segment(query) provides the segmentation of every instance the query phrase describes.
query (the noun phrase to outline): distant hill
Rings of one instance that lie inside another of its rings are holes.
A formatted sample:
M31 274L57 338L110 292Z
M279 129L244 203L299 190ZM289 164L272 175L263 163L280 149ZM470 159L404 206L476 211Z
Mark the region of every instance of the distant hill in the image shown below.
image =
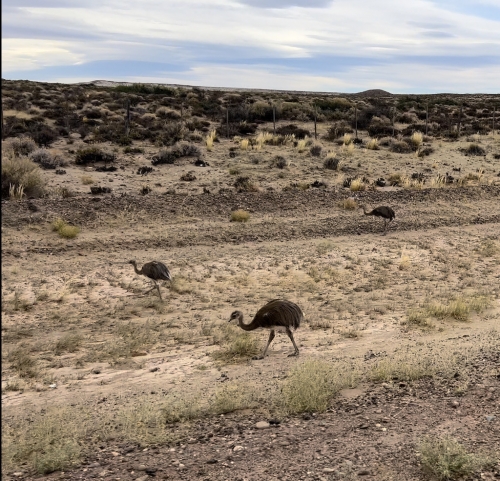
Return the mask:
M384 90L380 89L368 89L370 90L363 91L356 94L354 94L358 96L369 97L381 97L392 96L393 94Z

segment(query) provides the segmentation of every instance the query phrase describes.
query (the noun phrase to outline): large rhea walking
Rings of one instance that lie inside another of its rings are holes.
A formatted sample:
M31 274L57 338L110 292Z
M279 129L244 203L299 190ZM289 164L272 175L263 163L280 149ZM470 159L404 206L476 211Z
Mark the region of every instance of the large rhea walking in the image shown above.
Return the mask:
M231 315L229 322L237 319L239 327L247 331L251 331L257 329L270 329L270 334L267 344L261 356L253 359L263 359L271 342L274 339L276 330L286 332L292 343L296 351L288 356L299 356L299 350L295 342L292 331L297 329L304 318L301 310L295 303L285 300L274 299L269 302L258 310L253 320L249 324L243 323L243 315L241 311L234 311Z
M385 206L380 206L368 212L365 205L360 206L363 210L364 215L370 215L383 218L384 222L384 235L386 232L388 222L390 223L395 217L395 212L391 207Z
M162 299L161 293L160 291L159 282L164 280L168 281L172 280L170 272L167 266L161 262L155 261L149 262L144 264L140 270L137 268L137 264L135 260L132 260L128 262L133 265L135 272L139 275L143 275L148 278L152 280L154 284L152 288L144 293L146 294L150 292L156 288L159 295L161 301Z

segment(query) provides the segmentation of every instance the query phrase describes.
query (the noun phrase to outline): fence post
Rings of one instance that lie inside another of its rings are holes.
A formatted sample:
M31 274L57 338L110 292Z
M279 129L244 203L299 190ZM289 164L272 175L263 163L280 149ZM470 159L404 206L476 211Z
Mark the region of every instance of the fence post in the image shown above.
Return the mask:
M496 108L494 105L493 110L493 135L495 135L495 118ZM2 129L3 127L3 115L2 117ZM3 109L2 112L3 114Z
M126 111L127 109L125 120L125 135L127 136L129 135L130 125L130 100L131 99L127 98L127 104Z
M226 108L226 137L229 138L229 110L230 109Z
M392 136L394 139L395 133L395 114L396 108L394 105L393 109L392 122Z
M314 113L314 130L315 140L317 140L317 111L315 106Z
M462 109L463 105L461 105L460 108L459 112L458 127L458 139L460 136L461 123L462 113Z
M275 106L273 103L273 135L275 135L276 131L276 117L275 113L276 114Z
M357 108L357 103L355 103L355 137L357 140L358 136L358 125Z
M426 118L425 131L425 135L429 134L428 133L428 101L426 104Z

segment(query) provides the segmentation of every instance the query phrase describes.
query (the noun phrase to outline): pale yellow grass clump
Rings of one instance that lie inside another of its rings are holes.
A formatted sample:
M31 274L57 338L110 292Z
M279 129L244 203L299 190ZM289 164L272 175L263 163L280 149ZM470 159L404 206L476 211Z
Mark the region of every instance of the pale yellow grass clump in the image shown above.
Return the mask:
M82 184L87 185L93 184L95 182L93 178L92 177L87 175L83 175L81 178Z
M366 184L359 178L357 178L351 181L350 190L353 191L364 191L366 188Z
M379 150L379 148L378 139L374 138L368 141L366 145L366 148L370 150Z
M301 153L305 151L309 141L309 139L306 135L304 138L297 141L297 150L300 154Z
M241 150L245 150L244 151L248 150L249 142L249 140L247 139L242 139L240 142L240 146Z
M341 153L346 157L352 157L353 153L354 155L355 145L351 142L347 144L344 143L341 148Z
M408 270L411 266L411 261L410 257L406 254L406 247L403 247L398 266L399 270Z
M74 238L79 234L80 230L78 227L69 225L61 218L57 218L52 224L52 230L58 233L60 237L67 238Z
M247 222L250 218L250 214L246 211L242 209L238 209L238 210L232 212L231 215L231 221L234 222Z
M344 199L338 203L338 206L343 209L348 210L353 210L358 208L358 203L352 198L346 198L348 199Z
M352 136L350 134L346 133L345 133L343 137L343 145L347 146L351 144L352 142Z
M216 130L213 130L209 132L205 139L206 146L208 151L212 151L213 147L213 144L216 137Z
M420 132L414 132L410 138L410 142L416 151L417 150L421 147L423 140L423 134Z

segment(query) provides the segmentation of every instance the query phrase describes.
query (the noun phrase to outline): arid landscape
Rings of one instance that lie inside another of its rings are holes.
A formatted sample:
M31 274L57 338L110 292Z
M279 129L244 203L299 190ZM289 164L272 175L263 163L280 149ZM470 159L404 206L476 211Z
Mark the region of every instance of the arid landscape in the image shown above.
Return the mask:
M500 95L394 95L378 90L349 94L212 89L103 82L74 85L2 80L2 479L203 480L360 480L500 480L500 134L497 129ZM268 300L279 298L293 301L303 309L305 320L294 334L301 355L288 358L294 347L286 335L278 332L264 360L253 360L266 345L267 331L246 332L228 321L233 310L242 310L247 323ZM139 267L153 259L166 263L173 279L161 285L162 302L146 277L137 275L128 261L135 259ZM384 234L384 220L362 212L389 205L396 214Z

